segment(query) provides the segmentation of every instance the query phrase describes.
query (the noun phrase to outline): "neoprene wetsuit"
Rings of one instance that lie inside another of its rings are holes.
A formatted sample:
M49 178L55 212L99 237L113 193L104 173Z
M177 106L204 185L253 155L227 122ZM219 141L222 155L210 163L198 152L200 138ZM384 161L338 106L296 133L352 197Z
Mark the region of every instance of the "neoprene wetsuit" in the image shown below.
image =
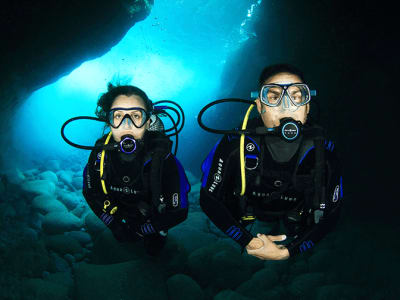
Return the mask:
M239 135L225 135L216 144L202 164L203 177L200 198L200 204L203 210L216 226L244 248L254 237L246 228L251 222L245 221L242 217L247 214L251 214L261 221L282 221L287 232L277 232L273 234L286 234L291 242L285 245L288 249L291 257L310 248L327 234L335 224L339 216L343 195L342 188L341 165L334 150L334 144L325 140L325 159L326 163L325 172L326 202L323 216L316 224L314 212L310 207L314 194L315 187L312 174L315 168L315 149L313 140L302 137L292 143L288 143L279 137L273 136L246 136L245 148L246 188L245 197L239 197L241 185L241 180L239 150ZM248 128L264 126L260 117L249 121Z
M110 229L117 240L121 242L138 240L144 237L145 241L157 237L161 238L166 235L167 230L182 222L187 218L188 208L188 201L187 197L190 187L184 169L176 157L170 153L164 158L161 177L161 202L166 204L165 212L161 213L154 209L151 200L152 188L150 178L152 159L146 155L147 151L143 151L131 162L121 161L116 151L105 151L104 179L109 198L118 209L113 213L103 211L104 206L107 199L102 188L100 178L100 164L101 150L92 150L83 174L83 195L92 210ZM105 136L96 143L101 144L105 141Z

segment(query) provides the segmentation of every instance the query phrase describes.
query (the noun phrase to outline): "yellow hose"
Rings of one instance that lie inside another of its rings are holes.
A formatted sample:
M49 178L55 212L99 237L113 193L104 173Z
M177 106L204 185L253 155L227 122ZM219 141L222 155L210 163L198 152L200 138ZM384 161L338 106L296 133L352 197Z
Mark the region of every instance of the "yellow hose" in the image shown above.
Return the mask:
M104 167L104 162L105 150L103 149L101 154L100 167L100 177L101 183L103 190L104 194L107 194L107 190L106 189L104 180L102 179L103 175ZM111 130L107 137L105 141L104 145L107 145L112 135L112 131Z
M240 161L241 179L241 183L242 183L240 196L243 196L245 193L246 187L245 168L244 149L244 144L245 134L241 134L240 141ZM246 129L249 116L252 109L254 108L255 104L251 104L247 111L243 121L242 128L240 129L244 130Z

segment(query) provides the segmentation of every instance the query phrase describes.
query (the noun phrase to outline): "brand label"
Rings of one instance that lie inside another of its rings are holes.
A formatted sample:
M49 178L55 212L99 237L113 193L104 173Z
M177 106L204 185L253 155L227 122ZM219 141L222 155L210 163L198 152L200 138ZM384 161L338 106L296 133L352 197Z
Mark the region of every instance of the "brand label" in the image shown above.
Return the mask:
M222 170L224 161L220 158L218 164L217 171L214 175L214 180L208 191L211 192L213 192L218 184L219 183L222 181Z

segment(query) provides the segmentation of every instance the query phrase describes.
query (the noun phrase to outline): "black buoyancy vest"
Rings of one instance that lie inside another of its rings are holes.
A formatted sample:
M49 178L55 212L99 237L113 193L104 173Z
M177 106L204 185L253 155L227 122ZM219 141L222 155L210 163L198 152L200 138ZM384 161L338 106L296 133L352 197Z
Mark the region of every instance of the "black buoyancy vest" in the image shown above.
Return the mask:
M303 137L297 150L291 158L286 162L276 162L273 158L265 143L265 136L254 136L250 137L246 136L245 143L245 161L246 183L246 193L244 197L238 197L241 202L242 214L245 215L250 211L263 219L273 219L280 217L291 215L293 211L316 209L320 208L322 203L315 203L316 200L321 202L321 198L315 199L316 189L315 175L316 171L315 156L317 151L315 151L315 137ZM253 121L250 126L260 125L260 120ZM241 186L240 177L236 186ZM318 128L319 126L313 125Z

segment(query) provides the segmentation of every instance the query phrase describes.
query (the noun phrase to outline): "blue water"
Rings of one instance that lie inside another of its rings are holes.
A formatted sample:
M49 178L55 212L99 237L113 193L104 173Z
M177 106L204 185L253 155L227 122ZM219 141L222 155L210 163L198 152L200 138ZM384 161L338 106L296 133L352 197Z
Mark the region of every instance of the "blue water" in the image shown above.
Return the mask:
M64 121L75 116L94 116L97 100L101 93L105 92L107 83L111 81L115 83L136 85L145 91L153 101L168 99L178 102L184 109L186 116L186 125L180 137L178 157L184 160L188 157L183 157L191 143L193 131L199 130L196 117L202 106L215 99L219 92L221 85L220 79L222 71L230 56L244 44L249 36L253 35L251 24L256 15L258 5L262 1L246 0L235 0L231 1L217 0L209 1L193 0L157 1L149 16L143 21L136 24L130 29L122 40L103 56L83 63L69 74L61 78L52 84L35 91L20 108L13 136L13 146L21 152L25 159L36 160L53 158L62 159L69 155L73 154L85 161L89 155L88 151L76 149L66 144L61 138L60 129ZM77 121L67 126L66 134L73 142L91 146L101 136L104 123L92 121ZM167 126L169 121L164 120ZM29 135L24 134L29 130Z

